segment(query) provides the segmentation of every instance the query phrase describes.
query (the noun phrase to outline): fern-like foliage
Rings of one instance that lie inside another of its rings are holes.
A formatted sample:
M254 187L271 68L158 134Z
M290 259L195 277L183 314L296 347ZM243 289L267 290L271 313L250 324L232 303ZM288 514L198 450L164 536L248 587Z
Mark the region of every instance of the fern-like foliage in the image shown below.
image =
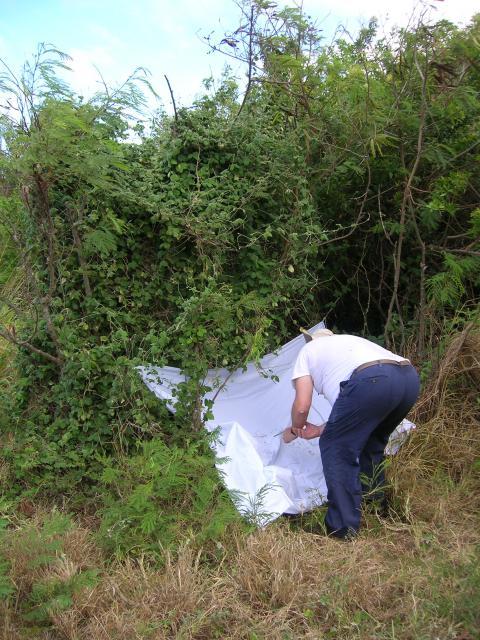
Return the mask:
M214 458L205 445L198 442L185 448L170 447L157 438L143 444L137 455L127 458L120 467L112 463L106 466L102 478L104 505L102 513L101 537L106 547L114 549L121 553L146 554L161 560L165 549L176 548L181 540L188 540L193 537L200 542L220 537L228 524L239 518L214 466Z
M445 253L444 258L444 270L427 279L426 284L427 291L430 303L435 307L446 308L455 308L460 302L466 292L467 281L476 280L477 284L480 280L480 257L473 255L460 258L450 253Z

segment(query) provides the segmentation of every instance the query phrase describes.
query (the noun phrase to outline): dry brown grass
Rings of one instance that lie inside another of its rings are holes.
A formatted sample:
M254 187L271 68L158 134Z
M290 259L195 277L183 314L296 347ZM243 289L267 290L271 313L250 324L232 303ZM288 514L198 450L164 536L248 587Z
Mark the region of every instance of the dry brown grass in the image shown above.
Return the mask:
M85 590L77 596L74 607L53 617L55 627L68 639L87 638L98 640L109 640L113 638L131 639L148 637L150 632L159 638L181 637L182 628L187 620L190 627L201 627L203 618L207 616L210 599L208 578L199 566L199 555L188 548L181 550L174 564L169 557L163 572L148 569L140 562L128 561L112 568L96 588Z
M402 500L404 513L413 521L418 519L462 526L465 518L480 511L480 496L478 490L478 472L475 467L480 459L480 332L469 325L464 331L453 337L441 362L435 367L436 375L432 376L413 412L412 419L417 422L417 427L407 443L393 460L391 478L395 488L395 494Z
M431 374L428 383L415 407L414 416L419 422L426 422L443 410L448 402L448 396L453 392L457 398L465 390L468 396L480 393L480 326L478 316L476 321L469 322L462 331L450 336L445 352L433 365Z
M75 595L73 605L64 611L50 612L51 629L28 637L71 640L208 639L215 638L284 640L288 638L387 639L415 640L420 637L448 639L473 638L449 612L432 611L440 591L441 599L457 592L463 578L452 571L443 575L438 566L465 567L471 560L480 537L473 521L463 530L427 521L408 525L393 521L382 521L368 514L363 532L357 540L347 543L303 532L292 531L286 524L276 524L247 536L236 536L221 563L214 565L202 562L202 554L186 546L175 560L169 557L164 568L160 570L132 561L108 565L102 560L89 532L78 528L69 533L69 541L60 557L42 570L41 579L51 575L65 580L81 567L97 566L103 571L98 586L81 590ZM21 638L17 631L25 625L12 609L5 612L2 640ZM21 571L24 590L26 583L24 564L18 561L12 571Z
M315 620L318 631L326 632L335 625L339 637L350 630L356 612L360 612L376 623L383 620L386 612L391 615L391 607L385 607L385 603L392 601L396 586L391 564L393 538L387 529L373 540L363 536L349 544L306 533L294 533L284 527L276 526L254 534L242 544L235 558L235 571L230 578L234 583L239 599L247 603L251 611L263 611L268 618L273 610L285 626L300 632L310 617ZM402 546L397 536L394 544Z

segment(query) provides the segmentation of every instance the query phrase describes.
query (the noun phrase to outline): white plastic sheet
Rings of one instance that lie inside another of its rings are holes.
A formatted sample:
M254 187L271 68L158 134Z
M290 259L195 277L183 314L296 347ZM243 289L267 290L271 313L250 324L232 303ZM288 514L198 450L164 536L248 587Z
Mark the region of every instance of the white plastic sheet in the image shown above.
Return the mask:
M297 354L306 342L301 334L273 354L269 354L260 360L260 367L250 363L245 371L237 370L232 374L226 369L210 370L205 384L214 389L205 396L210 400L215 398L213 408L214 419L206 422L207 430L219 429L219 437L214 446L217 457L217 467L234 498L238 510L260 525L266 524L282 514L299 514L325 502L327 491L323 474L318 439L308 440L298 439L289 444L284 444L280 435L276 435L289 424L291 407L294 397L291 374ZM174 388L186 378L175 367L139 367L140 375L150 390L158 397L167 401L170 409L175 412ZM327 420L331 409L326 399L315 392L308 420L319 425ZM395 452L408 431L415 425L405 420L392 435L387 453ZM321 322L309 331L324 327Z

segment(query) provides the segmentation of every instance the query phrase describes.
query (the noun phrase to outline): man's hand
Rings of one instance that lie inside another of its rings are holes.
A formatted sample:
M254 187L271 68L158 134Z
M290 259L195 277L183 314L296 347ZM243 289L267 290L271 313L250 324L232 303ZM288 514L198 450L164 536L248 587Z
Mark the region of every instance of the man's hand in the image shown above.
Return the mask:
M305 427L297 429L292 427L288 427L283 433L282 439L285 443L289 443L298 437L305 439L311 439L315 438L320 437L323 432L325 428L325 424L321 425L315 425L309 422L306 422Z
M282 437L283 442L287 444L291 442L296 439L297 439L297 436L293 431L291 427L287 427L283 432Z

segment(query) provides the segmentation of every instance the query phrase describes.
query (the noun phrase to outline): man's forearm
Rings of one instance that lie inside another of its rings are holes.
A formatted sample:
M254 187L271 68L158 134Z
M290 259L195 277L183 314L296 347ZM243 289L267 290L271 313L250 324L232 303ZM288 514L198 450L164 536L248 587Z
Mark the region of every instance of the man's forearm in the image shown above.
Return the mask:
M312 401L313 383L310 376L302 376L295 380L295 398L292 405L291 414L291 427L294 429L303 429L307 420Z
M309 410L309 406L308 408L304 407L297 407L295 402L292 407L291 416L291 424L292 428L302 429L305 425L308 416Z

